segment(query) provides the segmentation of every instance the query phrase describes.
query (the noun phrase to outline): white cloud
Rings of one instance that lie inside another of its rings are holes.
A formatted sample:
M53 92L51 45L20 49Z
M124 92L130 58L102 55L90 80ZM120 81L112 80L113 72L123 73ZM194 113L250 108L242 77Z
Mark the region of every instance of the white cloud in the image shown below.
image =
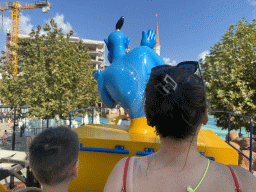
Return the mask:
M170 58L163 58L164 62L166 63L170 62Z
M254 6L256 6L256 1L254 0L249 0L250 4Z
M46 32L42 30L41 29L39 36L42 35L47 35L47 32Z
M4 16L2 21L2 16L0 22L1 26L3 26L3 28L4 32L9 31L10 31L11 27L11 19L9 17L6 17Z
M249 0L250 4L255 7L255 10L253 12L255 18L256 16L256 0Z
M206 56L209 55L210 52L208 50L206 51L205 51L199 54L198 56L198 60L200 60L202 58L204 62Z
M29 34L33 28L33 26L31 23L31 17L28 15L26 16L21 13L20 12L19 27L19 32L21 32ZM67 33L71 30L73 30L73 29L70 23L68 22L65 23L64 20L64 16L63 14L59 15L58 12L54 18L53 18L57 24L58 28L62 28L63 29L63 33ZM3 27L4 31L11 31L11 18L9 17L4 17L3 20ZM41 34L45 34L47 33L42 30L41 29ZM2 26L2 17L0 20L0 26ZM49 19L45 22L49 22L51 20Z
M33 27L32 23L31 25L31 20L30 16L26 16L21 13L20 12L19 27L19 32L28 33L30 33ZM4 17L3 20L3 26L4 32L9 31L7 32L11 31L11 18L9 17ZM1 17L0 24L2 27L2 19Z
M54 17L53 18L56 23L57 23L57 27L60 28L62 28L62 31L64 34L70 32L68 31L72 30L74 31L70 23L68 22L65 23L64 20L64 16L63 14L59 15L59 13L56 13L56 16ZM47 23L50 22L50 18L49 20L48 18ZM42 31L42 34L47 34L43 32L45 31Z
M33 27L33 25L31 23L31 17L29 16L24 16L21 12L20 16L19 25L19 31L22 32L29 34L31 31Z
M171 59L170 58L163 58L164 62L165 62L165 64L167 64L172 66L176 66L177 64L175 60L171 61ZM170 61L171 61L171 62Z

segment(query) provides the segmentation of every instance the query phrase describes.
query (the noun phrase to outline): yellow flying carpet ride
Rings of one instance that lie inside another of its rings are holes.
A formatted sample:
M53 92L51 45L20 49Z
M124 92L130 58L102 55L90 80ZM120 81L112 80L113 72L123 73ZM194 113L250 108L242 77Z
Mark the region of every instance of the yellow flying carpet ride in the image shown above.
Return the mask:
M115 122L112 122L107 125L86 125L79 127L73 130L79 135L80 141L80 147L78 176L69 184L69 191L73 192L88 191L103 191L107 179L116 164L123 158L129 156L144 156L158 151L160 147L160 143L159 136L156 136L155 129L147 125L143 104L143 93L152 68L164 64L163 59L156 53L152 49L156 41L155 33L151 29L147 33L143 31L142 36L141 46L136 48L129 52L126 52L130 39L123 34L120 30L123 24L124 19L122 16L116 26L116 31L112 32L105 41L109 51L108 55L108 59L111 65L103 71L97 70L94 76L98 83L99 94L102 101L108 108L113 108L119 103L130 116L131 122L130 126L120 126L116 125L119 119L123 117L118 117ZM235 150L212 131L200 129L197 142L198 150L208 158L223 164L231 164L238 165L238 154Z

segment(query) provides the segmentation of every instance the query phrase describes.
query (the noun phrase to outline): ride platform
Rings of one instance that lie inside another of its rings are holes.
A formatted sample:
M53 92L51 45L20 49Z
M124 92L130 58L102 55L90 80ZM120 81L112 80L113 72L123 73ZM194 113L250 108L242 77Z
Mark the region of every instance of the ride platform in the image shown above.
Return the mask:
M141 118L142 119L132 119L130 126L109 124L105 125L85 125L73 130L79 135L80 141L80 149L79 160L78 177L71 182L69 186L69 191L73 192L84 191L103 191L107 179L114 167L122 158L130 156L139 156L137 157L148 155L159 150L160 146L160 141L158 136L152 137L152 131L145 127L139 130L138 128L143 124L145 125L145 119ZM231 164L238 165L238 152L230 146L212 131L210 130L205 130L201 129L198 136L197 144L199 152L210 159L223 164ZM132 132L134 127L132 126L140 124L137 128L137 133ZM144 133L140 135L138 132ZM142 121L144 122L137 122Z

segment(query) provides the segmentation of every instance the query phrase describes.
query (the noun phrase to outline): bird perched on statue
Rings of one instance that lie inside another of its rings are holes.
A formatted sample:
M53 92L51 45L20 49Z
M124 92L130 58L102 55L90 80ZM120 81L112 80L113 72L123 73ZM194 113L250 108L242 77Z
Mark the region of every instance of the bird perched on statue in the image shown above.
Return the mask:
M124 17L122 16L118 21L116 25L116 30L119 31L120 31L121 27L122 28L124 21Z

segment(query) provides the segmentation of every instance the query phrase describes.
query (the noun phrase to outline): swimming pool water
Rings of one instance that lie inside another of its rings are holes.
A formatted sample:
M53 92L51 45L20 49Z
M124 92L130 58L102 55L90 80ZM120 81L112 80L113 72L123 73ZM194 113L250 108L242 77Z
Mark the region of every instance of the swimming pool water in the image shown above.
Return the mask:
M217 123L213 121L215 120L214 116L210 115L208 115L208 123L206 125L202 125L202 129L206 130L210 130L217 134L217 135L225 141L226 136L228 133L228 129L224 130L221 130L221 127L217 127L216 125ZM243 134L243 137L250 137L250 134L246 131L244 127L242 127L241 130L241 134ZM240 134L240 130L241 129L237 130ZM231 125L232 127L232 123L231 121ZM233 131L235 130L231 130L231 132Z
M101 116L100 121L100 123L105 124L106 124L115 120L114 118L110 119L106 118L102 118ZM77 121L80 123L82 123L82 117L80 117L76 116L75 119ZM89 123L92 123L92 118L90 117L88 117ZM95 122L95 117L94 120Z
M208 122L206 125L202 125L202 129L207 130L211 130L215 133L221 138L225 141L225 138L228 133L228 129L226 130L221 130L221 128L216 126L216 122L214 122L214 116L210 115L208 115ZM34 121L30 121L30 122L26 124L28 128L42 128L42 126L45 127L47 126L47 122L45 119L44 121L40 120L36 120ZM106 124L109 122L115 121L113 120L115 119L101 118L100 119L100 123L105 124ZM245 129L244 127L241 128L241 132L243 135L243 137L249 137L250 135ZM74 118L77 122L78 123L78 127L82 125L82 117L76 116ZM54 127L55 125L55 120L53 119L52 118L49 122L49 127ZM90 124L91 122L92 124L92 119L89 115L88 119ZM237 131L240 132L240 130ZM232 126L232 121L231 124Z

